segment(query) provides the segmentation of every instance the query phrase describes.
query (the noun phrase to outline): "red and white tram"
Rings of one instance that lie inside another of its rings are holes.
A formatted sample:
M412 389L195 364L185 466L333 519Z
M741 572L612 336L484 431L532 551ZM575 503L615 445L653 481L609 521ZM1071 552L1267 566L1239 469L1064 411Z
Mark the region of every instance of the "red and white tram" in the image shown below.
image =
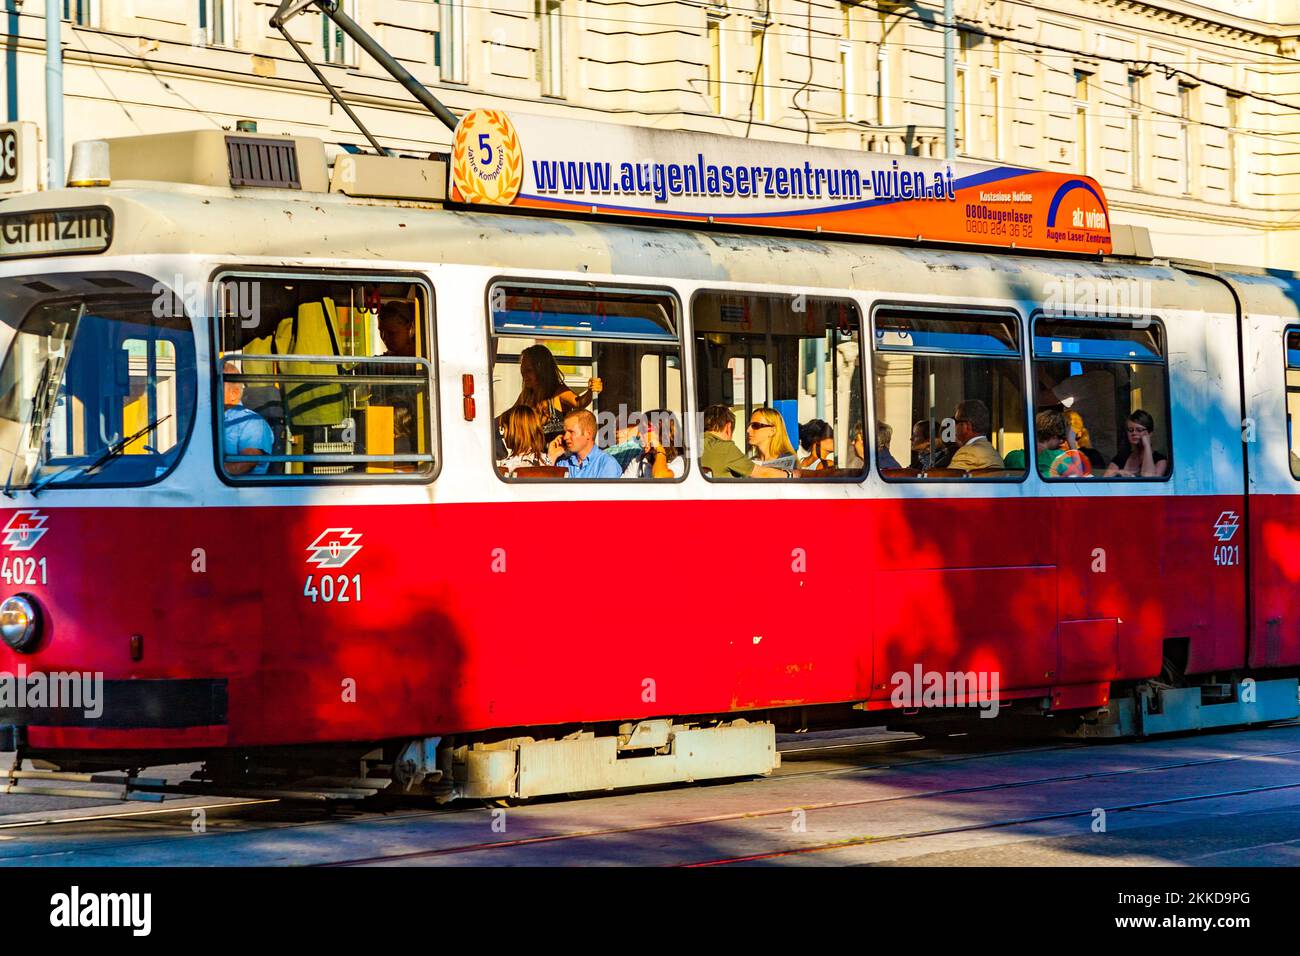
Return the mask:
M587 214L543 196L527 213L446 201L443 162L326 154L318 140L211 132L113 141L110 184L20 195L0 203L0 470L7 498L0 503L0 672L50 676L48 700L0 698L0 742L64 776L201 759L214 788L334 776L337 793L415 782L470 796L519 796L769 771L776 763L773 728L847 719L900 722L898 686L912 675L993 675L989 691L1003 709L1086 735L1145 733L1295 717L1300 653L1300 470L1291 423L1300 401L1300 282L1295 275L1153 259L1138 230L1116 230L1112 253L1020 251L1003 235L985 245L904 242ZM664 411L679 423L681 461L671 478L565 479L546 469L503 476L495 421L521 393L523 350L542 344L576 394L595 376L604 386L592 403L614 446L633 412ZM836 467L781 480L707 474L699 461L706 407L733 413L736 449L755 409L772 409L788 434L814 418L832 428ZM1093 451L1088 477L1035 469L1035 412L1062 406ZM916 458L916 425L980 431L1001 467L937 468ZM53 674L101 674L99 710L54 705ZM1143 410L1159 473L1124 476L1128 422ZM232 407L256 412L274 437L269 451L225 440ZM379 314L391 302L411 321L407 351L383 353ZM260 148L288 157L282 172L251 167ZM943 676L937 705L957 705Z

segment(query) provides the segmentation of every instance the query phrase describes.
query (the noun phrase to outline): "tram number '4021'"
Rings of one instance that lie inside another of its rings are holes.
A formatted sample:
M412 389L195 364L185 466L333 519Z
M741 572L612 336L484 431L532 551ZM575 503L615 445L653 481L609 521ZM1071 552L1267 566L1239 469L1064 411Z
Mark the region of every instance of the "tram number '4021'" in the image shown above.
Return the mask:
M362 583L360 574L350 575L323 575L317 580L314 575L308 575L305 583L303 595L310 598L312 603L347 603L362 600Z
M1214 563L1218 566L1235 566L1240 564L1239 545L1219 545L1214 547L1213 552L1213 557Z
M12 585L30 585L47 583L47 568L46 557L41 559L14 557L5 557L0 564L0 580Z

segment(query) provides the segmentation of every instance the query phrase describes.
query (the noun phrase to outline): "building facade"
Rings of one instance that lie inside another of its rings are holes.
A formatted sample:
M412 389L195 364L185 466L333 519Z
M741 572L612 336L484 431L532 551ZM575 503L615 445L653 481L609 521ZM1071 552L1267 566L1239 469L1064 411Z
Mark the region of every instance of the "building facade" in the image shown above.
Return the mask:
M1300 0L1237 0L1229 13L1184 0L956 0L957 155L993 162L1087 172L1106 187L1114 220L1148 226L1157 254L1283 268L1300 264ZM884 152L944 155L944 40L940 0L743 0L646 3L597 0L339 0L343 8L455 112L482 107ZM256 122L260 131L316 134L329 143L366 143L269 22L276 0L64 0L65 141ZM384 144L417 152L446 147L451 135L319 13L312 11L293 20L292 33ZM8 119L45 123L43 0L0 0L4 5L1 83Z

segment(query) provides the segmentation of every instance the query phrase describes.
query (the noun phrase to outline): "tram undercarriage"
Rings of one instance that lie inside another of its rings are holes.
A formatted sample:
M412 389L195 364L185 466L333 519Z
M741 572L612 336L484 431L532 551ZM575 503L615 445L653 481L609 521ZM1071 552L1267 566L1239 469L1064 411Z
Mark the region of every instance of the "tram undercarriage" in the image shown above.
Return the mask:
M1029 699L1005 703L998 722L983 720L974 710L864 711L846 705L788 708L729 718L680 720L665 718L589 726L506 730L497 733L383 742L267 748L230 752L38 752L18 745L12 769L0 776L0 792L159 801L168 795L271 797L293 800L356 800L379 796L431 797L437 801L527 799L769 775L781 765L776 732L875 724L932 738L949 735L1064 737L1113 740L1283 721L1300 718L1300 678L1290 676L1262 679L1234 678L1180 687L1152 680L1117 687L1107 706L1054 714L1049 700ZM187 781L141 775L144 768L203 760ZM89 789L92 784L116 789Z

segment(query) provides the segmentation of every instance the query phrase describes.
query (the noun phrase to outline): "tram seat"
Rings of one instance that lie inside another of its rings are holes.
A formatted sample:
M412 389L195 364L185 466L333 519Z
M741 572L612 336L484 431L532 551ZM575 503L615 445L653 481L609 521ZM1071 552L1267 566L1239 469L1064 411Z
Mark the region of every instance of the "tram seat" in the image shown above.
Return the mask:
M975 469L966 473L967 477L978 478L1018 478L1024 473L1020 470L1014 469L986 468L981 469Z
M498 466L497 468L498 474L502 477L508 477L509 469L503 466Z
M567 473L566 468L555 466L522 466L515 469L514 478L564 478Z

